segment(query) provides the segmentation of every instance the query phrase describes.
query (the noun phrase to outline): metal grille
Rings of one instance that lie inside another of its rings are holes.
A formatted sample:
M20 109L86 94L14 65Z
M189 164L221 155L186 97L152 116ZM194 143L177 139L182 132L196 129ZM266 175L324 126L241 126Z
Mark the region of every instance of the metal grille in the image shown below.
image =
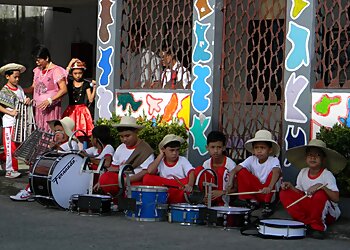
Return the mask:
M161 54L165 49L161 46L166 46L171 52L173 57L176 57L180 65L186 68L190 73L192 29L192 16L193 0L174 1L152 0L125 0L122 7L121 50L121 83L123 89L133 88L160 88L161 75L163 68L161 61ZM182 88L180 84L175 88ZM146 62L148 59L151 63Z
M243 146L246 141L254 136L255 132L260 129L266 129L272 132L276 139L281 143L283 98L283 69L285 26L285 1L272 0L252 1L240 0L236 1L226 0L224 11L224 29L223 42L222 75L221 121L222 131L229 136L228 148L231 148L230 155L233 159L242 160L247 156Z
M316 44L315 48L316 62L314 70L315 71L316 81L315 88L350 88L350 37L350 1L332 0L323 0L318 2L316 10Z

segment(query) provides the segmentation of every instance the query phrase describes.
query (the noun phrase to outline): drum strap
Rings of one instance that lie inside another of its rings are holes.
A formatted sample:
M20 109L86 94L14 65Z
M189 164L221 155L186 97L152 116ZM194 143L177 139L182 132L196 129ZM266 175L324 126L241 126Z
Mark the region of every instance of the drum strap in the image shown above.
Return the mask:
M126 164L131 164L134 169L138 167L154 152L152 148L151 148L149 144L142 140L141 140L139 144L138 144L133 152L129 157L125 163Z

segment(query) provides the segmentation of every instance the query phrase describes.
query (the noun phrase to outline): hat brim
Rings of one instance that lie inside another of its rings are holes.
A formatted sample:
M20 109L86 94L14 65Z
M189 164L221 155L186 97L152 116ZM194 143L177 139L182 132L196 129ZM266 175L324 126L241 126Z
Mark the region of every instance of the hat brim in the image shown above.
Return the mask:
M0 68L0 75L5 75L5 72L12 70L17 71L21 72L19 73L24 73L26 71L26 67L22 65L13 63L9 64L8 64Z
M47 121L48 124L51 130L54 131L54 124L57 122L59 122L63 128L64 130L64 131L69 138L73 133L73 131L69 128L68 128L66 124L61 122L60 120L50 120L52 121Z
M274 156L278 157L280 153L280 148L276 141L269 139L258 139L254 138L249 140L244 144L245 149L252 154L254 154L253 145L254 142L271 142L272 144L272 151L270 155L270 156Z
M142 125L136 125L132 124L134 125L128 124L113 124L112 127L114 127L119 128L117 127L124 128L128 127L130 128L141 129L145 127Z
M289 149L286 152L286 157L289 162L294 166L300 169L307 167L308 167L306 161L306 149L308 148L315 147L320 149L326 154L326 158L325 167L330 171L335 174L336 174L342 171L346 166L347 162L346 158L336 151L331 149L314 145L302 145L304 146L300 146Z
M160 147L158 148L164 148L165 145L171 142L179 142L180 144L184 143L184 139L182 137L178 136L175 136L177 137L166 139L165 141L164 139L160 142L158 146Z

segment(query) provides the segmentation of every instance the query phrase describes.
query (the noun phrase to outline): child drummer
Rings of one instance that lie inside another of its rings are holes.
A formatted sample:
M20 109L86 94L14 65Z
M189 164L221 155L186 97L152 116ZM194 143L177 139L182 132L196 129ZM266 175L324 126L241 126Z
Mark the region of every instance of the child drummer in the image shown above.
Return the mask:
M281 169L279 159L275 156L279 154L280 150L279 145L272 138L272 134L266 130L260 130L256 132L255 137L249 140L245 144L245 149L253 154L234 168L234 169L230 174L230 181L227 190L231 189L233 185L234 177L237 176L238 192L252 192L257 191L258 194L240 195L238 199L245 200L252 209L258 208L259 202L263 202L265 206L262 212L264 217L270 216L273 212L271 208L271 203L273 195L272 190L274 190L277 182L280 178L281 174Z
M281 202L293 219L301 221L308 226L307 234L314 238L319 239L325 238L326 225L334 222L340 217L340 210L337 204L339 201L339 192L334 175L332 173L339 173L346 165L346 159L336 151L329 149L323 141L317 139L313 139L306 145L289 149L286 153L287 160L294 166L302 168L297 176L297 180L295 188L290 182L283 182L281 186L280 198ZM299 202L293 203L305 195L306 192L309 196Z
M9 63L0 68L0 74L4 76L7 80L6 85L0 90L5 98L3 99L8 99L10 101L1 100L0 105L0 112L4 114L2 118L3 128L3 136L4 153L6 157L6 178L17 178L22 174L18 172L18 162L16 158L14 158L14 152L18 146L18 144L12 141L12 135L14 132L14 126L16 122L17 111L14 106L16 101L20 101L26 104L30 104L30 99L26 97L22 88L19 84L20 74L24 72L27 69L22 65L14 63Z
M195 179L194 169L190 162L184 157L179 155L181 145L184 141L182 137L171 134L167 134L159 144L159 150L160 152L156 159L149 165L147 170L149 174L146 174L143 179L143 184L151 186L169 186L168 195L168 202L169 204L185 202L184 192L192 192Z

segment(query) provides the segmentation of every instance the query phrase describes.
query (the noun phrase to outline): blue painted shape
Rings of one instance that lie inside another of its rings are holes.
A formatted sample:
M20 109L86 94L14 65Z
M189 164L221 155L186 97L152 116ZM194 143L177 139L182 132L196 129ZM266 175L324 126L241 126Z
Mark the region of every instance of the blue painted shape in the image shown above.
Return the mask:
M293 131L295 127L294 125L288 125L287 130L285 136L285 140L286 150L299 146L305 145L307 144L306 135L305 131L300 127L297 127L297 131L295 134ZM285 159L284 164L285 167L289 167L290 165L290 164L287 159Z
M299 25L292 21L289 24L289 30L287 35L287 39L292 43L292 48L289 52L286 58L286 69L289 71L294 71L299 69L302 65L307 66L309 65L310 58L308 46L309 43L310 33L309 29L308 29L303 26Z
M210 123L211 117L205 117L202 122L201 119L196 115L194 115L193 118L192 125L189 131L193 139L193 150L198 150L198 151L200 155L204 155L207 153L206 146L206 139L205 132L207 129Z
M194 63L203 62L209 62L212 58L212 54L208 49L209 45L209 41L206 38L206 32L209 28L211 23L207 24L201 24L200 22L196 21L195 22L195 28L194 32L196 39L196 43L194 48L193 57L193 61Z
M98 62L98 67L102 69L103 72L102 73L100 76L99 83L99 85L104 86L108 86L109 84L109 76L110 76L112 72L112 68L111 59L113 52L113 48L111 47L109 47L106 49L105 50L100 47L99 49L101 54L100 60Z
M350 98L348 98L348 102L347 106L348 105L347 107L348 113L347 117L339 117L339 119L340 123L341 123L347 127L350 127Z
M194 109L198 112L204 112L209 108L210 104L210 98L208 98L208 95L212 92L212 88L211 87L206 81L206 79L210 77L211 73L211 71L210 67L206 66L202 66L198 64L194 66L193 73L196 77L192 84L192 92L193 90L192 99L192 105Z

